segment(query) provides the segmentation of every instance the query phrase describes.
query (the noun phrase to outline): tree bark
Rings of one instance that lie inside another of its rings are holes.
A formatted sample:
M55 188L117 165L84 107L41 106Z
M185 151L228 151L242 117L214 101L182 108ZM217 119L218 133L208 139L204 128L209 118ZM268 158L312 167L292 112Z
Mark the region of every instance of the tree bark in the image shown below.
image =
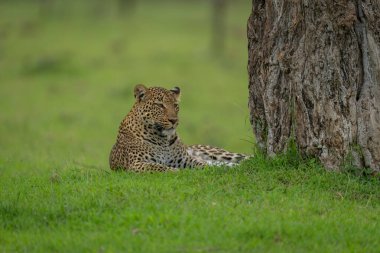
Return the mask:
M249 97L250 119L258 145L270 155L285 151L290 138L294 138L300 152L304 155L318 157L327 168L339 169L342 164L348 161L359 167L368 167L375 171L380 172L380 0L312 0L252 0L252 14L248 21L248 47Z

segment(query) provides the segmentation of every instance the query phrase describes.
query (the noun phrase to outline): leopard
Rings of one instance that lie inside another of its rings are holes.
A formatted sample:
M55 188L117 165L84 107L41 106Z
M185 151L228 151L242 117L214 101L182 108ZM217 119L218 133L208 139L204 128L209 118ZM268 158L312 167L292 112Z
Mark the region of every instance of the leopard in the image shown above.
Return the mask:
M175 171L186 168L203 168L207 166L234 166L251 157L244 154L230 152L223 149L206 145L187 145L182 142L178 135L176 130L179 123L179 107L181 92L179 87L168 89L160 87L147 87L142 84L137 84L133 90L135 101L132 108L122 121L119 126L115 144L112 147L109 157L109 165L112 170L123 170L137 172L144 172L148 171L153 172Z

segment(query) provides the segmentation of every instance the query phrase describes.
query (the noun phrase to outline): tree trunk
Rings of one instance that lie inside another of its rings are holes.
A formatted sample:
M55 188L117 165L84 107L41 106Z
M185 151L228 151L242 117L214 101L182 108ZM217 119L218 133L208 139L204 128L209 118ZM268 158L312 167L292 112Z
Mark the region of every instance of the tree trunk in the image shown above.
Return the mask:
M294 138L300 153L317 157L328 169L339 169L343 162L351 161L355 166L369 167L378 172L380 171L380 0L363 1L359 0L283 0L252 0L252 12L248 22L249 59L248 63L250 120L259 146L271 155L284 151L287 147L290 138Z

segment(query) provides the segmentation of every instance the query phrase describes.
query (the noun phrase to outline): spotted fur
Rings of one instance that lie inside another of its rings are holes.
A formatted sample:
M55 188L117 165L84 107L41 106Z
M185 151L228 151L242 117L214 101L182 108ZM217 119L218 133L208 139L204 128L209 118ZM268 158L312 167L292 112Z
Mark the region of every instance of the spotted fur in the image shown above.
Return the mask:
M140 84L135 87L134 92L136 101L131 110L120 124L116 142L112 148L110 155L110 168L114 170L121 169L135 171L161 171L176 170L180 168L186 168L203 167L207 165L235 165L248 157L246 155L228 152L222 149L208 146L199 145L187 146L181 141L176 132L176 128L179 122L178 118L180 94L180 90L177 86L171 90L158 87L148 88Z

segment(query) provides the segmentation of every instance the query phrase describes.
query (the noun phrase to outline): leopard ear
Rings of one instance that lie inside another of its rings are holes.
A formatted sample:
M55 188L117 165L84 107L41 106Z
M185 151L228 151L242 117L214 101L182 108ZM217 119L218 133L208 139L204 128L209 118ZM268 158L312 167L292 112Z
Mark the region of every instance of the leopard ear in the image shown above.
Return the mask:
M180 101L180 97L181 93L180 95L181 92L179 87L174 87L174 88L170 90L175 96L177 101Z
M143 100L145 96L147 89L143 84L139 84L135 86L134 91L134 96L137 100L139 102Z

